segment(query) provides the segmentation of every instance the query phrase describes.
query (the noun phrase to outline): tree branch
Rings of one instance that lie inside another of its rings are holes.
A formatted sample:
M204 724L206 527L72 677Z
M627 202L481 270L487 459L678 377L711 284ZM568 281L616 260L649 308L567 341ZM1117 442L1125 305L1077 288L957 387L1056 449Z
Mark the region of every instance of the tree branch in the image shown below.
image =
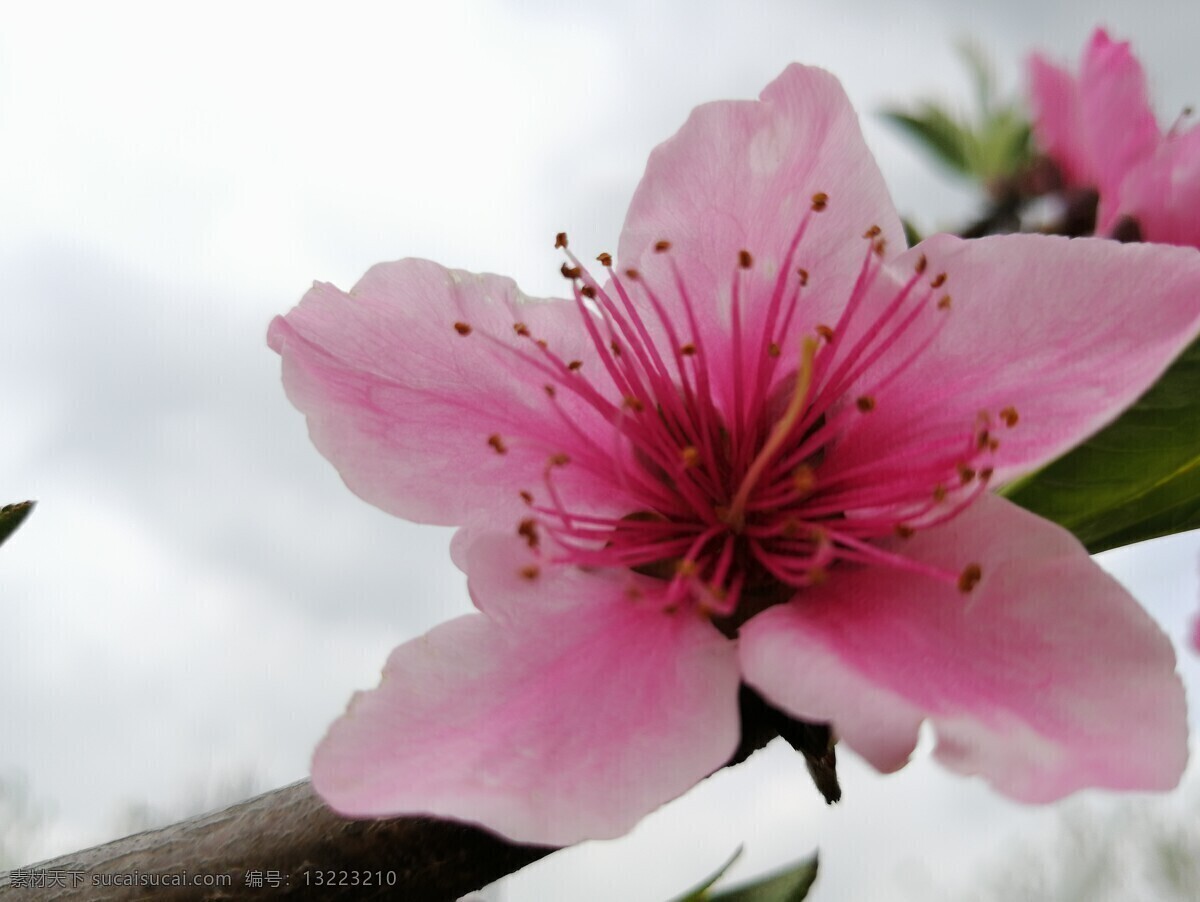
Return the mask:
M429 818L406 818L364 821L343 819L322 804L306 780L262 795L228 808L0 875L0 901L27 902L31 899L112 902L137 899L176 900L378 899L401 898L415 902L449 902L521 868L555 850L551 847L514 845L492 833L468 825ZM120 879L184 874L190 882L196 875L229 877L228 886L105 886L105 875L120 875ZM361 885L369 875L375 886ZM358 885L349 885L357 873Z
M451 902L557 850L552 847L514 844L480 827L425 817L366 820L347 820L326 808L305 780L219 811L0 874L0 902L77 902L120 902L150 899L160 902L199 900L403 899L407 902ZM745 685L739 695L742 740L727 766L737 765L780 734L804 753L816 783L829 802L837 781L829 727L794 720L768 704ZM195 878L219 878L223 884L197 883ZM183 885L165 884L182 876Z

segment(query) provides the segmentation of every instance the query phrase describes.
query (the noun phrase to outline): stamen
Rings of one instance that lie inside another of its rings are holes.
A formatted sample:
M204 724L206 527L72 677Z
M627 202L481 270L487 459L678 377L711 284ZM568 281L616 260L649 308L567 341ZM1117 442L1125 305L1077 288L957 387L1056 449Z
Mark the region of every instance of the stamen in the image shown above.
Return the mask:
M527 544L531 548L536 548L539 543L539 536L537 530L537 521L533 518L527 518L520 521L517 532L520 536L524 538Z
M459 335L466 336L470 334L472 330L471 326L464 322L454 322L454 328Z
M965 567L958 579L957 586L960 592L965 593L971 592L978 584L982 578L982 570L980 565L976 563L972 563Z
M736 533L744 524L745 508L751 492L761 476L800 419L809 396L817 341L807 336L802 343L800 365L789 404L781 418L774 426L767 440L747 471L731 504L727 521Z

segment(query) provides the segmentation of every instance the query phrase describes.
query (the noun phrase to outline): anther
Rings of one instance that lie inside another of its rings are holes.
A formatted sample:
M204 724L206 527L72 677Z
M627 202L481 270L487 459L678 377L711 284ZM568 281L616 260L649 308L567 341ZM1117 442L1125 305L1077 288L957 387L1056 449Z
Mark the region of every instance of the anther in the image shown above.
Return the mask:
M508 450L501 437L499 434L491 434L487 440L487 444L493 448L497 454L506 454Z
M610 342L610 347L614 357L619 357L621 354L621 348L617 341L614 340Z
M561 274L566 278L572 280L579 278L583 271L578 267L572 266L565 262L561 265L560 270Z
M743 249L738 252L738 259L739 267L743 269L749 269L753 264L753 258L749 251Z
M824 192L816 192L811 199L812 200L811 209L816 212L823 211L827 207L829 196Z
M526 505L532 505L534 499L533 494L526 490L522 490L519 492L519 496Z
M941 272L931 281L930 286L935 289L941 287L947 281L947 273Z
M518 335L524 337L529 337L530 332L526 324L519 322L513 325L514 332Z
M982 570L980 565L976 563L972 563L965 567L958 578L957 585L959 591L963 593L969 593L976 587L982 578Z
M697 350L695 345L691 343L686 343L680 349L680 354L684 356L691 356L695 354Z
M828 578L828 572L824 567L813 567L808 570L808 579L809 585L816 586L824 584Z
M880 238L873 243L873 252L877 255L875 256L883 257L887 244L886 239Z
M574 371L578 371L582 367L583 363L581 360L572 360L567 365L569 370Z
M568 245L567 234L564 232L560 232L556 235L554 248L561 249L565 249Z
M690 468L694 467L700 462L700 452L696 447L688 445L681 450L681 456L684 468Z
M556 396L556 390L554 386L549 384L544 384L543 388L548 397L553 398Z
M793 487L802 494L808 494L815 488L816 482L815 472L812 467L805 464L802 464L793 471L791 479Z
M939 484L934 488L933 495L934 500L939 503L945 500L948 491L944 485Z
M548 466L564 466L570 462L570 457L566 453L561 452L551 455L548 459Z
M797 272L800 282L800 286L803 287L807 285L809 280L809 273L807 269L803 268L799 268Z
M472 330L472 327L466 323L461 321L454 323L454 328L457 333L462 336L466 336L470 334Z
M778 343L774 342L771 342L768 347L768 355L773 358L778 358L781 353L781 349Z
M940 298L937 304L938 309L945 310L951 308L951 296L947 294Z
M677 576L684 578L689 578L695 575L698 569L697 565L694 561L687 559L682 559L676 564L675 571Z
M579 290L582 296L593 300L596 296L596 291L594 287L589 285L585 285Z
M542 339L538 339L534 342L540 349L545 350L548 348L548 344L546 340Z
M625 270L625 276L632 281L636 281L640 278L640 274L638 270L633 268Z
M784 523L782 529L782 534L785 539L793 540L799 537L800 533L800 524L793 518L788 518Z
M912 537L915 533L914 528L906 524L900 523L895 525L893 532L899 539L907 539Z
M834 330L827 325L822 324L818 324L815 328L816 333L827 342L831 342L834 340L835 334Z
M657 253L661 253L670 249L671 243L666 240L660 240L654 243L654 251Z
M883 230L877 225L872 225L863 233L863 238L869 239L873 239L879 236Z
M863 395L856 399L856 405L860 412L867 413L873 411L876 406L876 400L871 395Z
M623 399L623 405L627 408L635 412L642 412L644 409L644 403L639 399L632 396L628 396Z
M927 258L923 253L918 259L914 269L917 274L923 274L927 267Z
M961 463L957 465L957 469L962 484L965 485L971 482L977 475L976 471L964 464Z
M528 565L521 568L519 572L520 576L527 580L535 580L540 574L540 568L536 565Z
M1002 409L999 414L1006 427L1011 428L1015 426L1019 420L1019 416L1015 407L1010 406Z
M598 255L596 259L602 266L607 267L611 266L612 260L612 255L606 252L603 252Z
M981 481L985 483L990 480L994 472L993 467L985 467L978 472L978 475Z
M517 532L526 542L530 548L536 548L539 543L539 536L537 530L536 520L532 518L527 518L520 521Z

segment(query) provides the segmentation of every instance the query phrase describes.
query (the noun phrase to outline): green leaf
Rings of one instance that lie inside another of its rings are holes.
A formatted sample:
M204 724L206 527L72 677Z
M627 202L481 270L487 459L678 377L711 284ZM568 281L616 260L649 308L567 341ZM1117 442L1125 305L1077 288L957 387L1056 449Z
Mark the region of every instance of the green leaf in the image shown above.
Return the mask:
M970 140L970 134L947 113L935 104L924 103L917 113L909 113L899 110L887 110L881 115L916 139L939 160L957 173L967 176L971 175L967 145Z
M941 162L958 174L988 185L1010 178L1026 166L1031 158L1030 126L1020 105L1014 101L1002 101L997 98L994 71L986 55L976 43L963 41L957 48L972 80L975 94L973 109L966 115L956 115L937 103L925 101L912 111L894 109L883 112L884 117L916 139Z
M704 902L710 898L708 891L728 870L742 855L744 847L740 845L725 863L716 871L700 884L677 899L675 902Z
M922 238L920 232L916 226L911 220L902 217L901 221L904 231L907 246L910 248L921 242Z
M36 502L27 501L3 506L0 510L0 545L2 545L21 524L33 508Z
M1200 340L1185 350L1159 381L1114 423L1042 470L1005 488L1002 493L1014 502L1069 529L1092 553L1200 527Z
M799 902L807 898L808 892L817 876L818 868L818 857L815 852L812 857L751 882L730 890L717 893L708 898L713 902Z

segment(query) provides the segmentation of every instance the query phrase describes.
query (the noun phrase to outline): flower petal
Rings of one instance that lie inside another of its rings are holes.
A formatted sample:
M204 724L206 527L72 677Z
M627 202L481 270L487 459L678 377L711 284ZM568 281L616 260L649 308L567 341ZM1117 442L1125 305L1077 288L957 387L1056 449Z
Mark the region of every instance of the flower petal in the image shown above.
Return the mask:
M588 575L574 569L547 569L532 581L516 575L524 555L511 539L480 540L466 552L474 596L487 615L467 615L395 649L377 690L358 694L318 748L313 767L313 786L334 809L349 816L427 814L476 822L517 841L558 845L621 835L653 809L682 793L728 760L739 738L735 647L704 620L687 614L669 615L626 594L632 575Z
M698 106L677 134L654 150L628 212L619 247L620 265L640 270L644 281L660 296L670 317L683 332L688 321L685 301L675 287L671 266L677 264L688 292L702 343L713 351L708 362L719 390L729 393L731 290L742 249L751 253L752 267L736 276L742 281L742 320L748 345L755 348L780 269L787 264L793 285L798 266L809 270L809 287L790 333L836 317L848 286L853 283L868 245L860 237L869 226L878 225L893 250L905 247L903 231L880 172L864 142L856 115L837 80L824 70L792 65L762 92L760 101L721 101ZM817 192L828 195L828 208L816 215L789 266L788 249ZM654 253L654 244L662 239L672 242L668 254ZM778 336L782 347L799 348L798 341Z
M928 316L946 318L935 341L882 390L872 385L879 372L867 372L861 387L876 397L876 408L858 421L828 466L829 470L872 462L884 448L896 452L909 444L916 448L930 435L960 432L969 437L981 411L989 412L999 444L995 457L996 478L1003 481L1046 463L1110 422L1150 386L1200 329L1200 259L1193 249L1028 235L999 236L969 241L939 234L899 257L895 269L910 272L918 257L927 257L929 274L949 273L945 285L930 298ZM918 330L898 342L878 368L886 372L890 361L902 361L927 331ZM1018 414L1011 428L1004 428L995 418L1008 407ZM935 309L943 292L953 298L948 309ZM881 279L879 291L891 291Z
M334 463L352 491L389 512L416 521L450 525L464 523L485 509L493 516L507 516L522 506L519 491L540 492L549 456L578 441L552 407L561 404L585 432L595 414L566 390L548 398L544 385L552 380L520 354L544 360L531 338L545 339L563 361L581 360L599 369L574 304L527 299L508 278L449 270L428 261L411 259L374 266L348 294L318 282L293 311L270 324L269 344L282 355L285 387L292 402L307 415L314 445ZM569 466L556 469L556 480L575 498L603 509L615 488ZM519 336L513 327L525 323L531 336Z
M1096 181L1088 147L1084 144L1084 134L1081 124L1080 103L1076 81L1068 71L1050 62L1040 54L1032 54L1028 63L1034 134L1042 151L1057 164L1066 183L1072 186L1092 186Z
M1117 216L1115 201L1121 182L1132 167L1153 152L1159 141L1159 129L1149 103L1144 71L1133 55L1128 42L1113 42L1103 29L1097 29L1084 52L1079 83L1080 111L1079 124L1091 156L1095 186L1100 192L1101 203L1097 221L1096 234L1108 234Z
M983 578L968 596L925 577L875 568L834 572L826 585L808 590L795 603L770 609L747 623L740 635L743 677L769 700L798 717L830 721L844 741L882 771L900 768L915 745L920 719L929 717L938 736L937 758L957 772L982 775L1000 791L1022 801L1047 802L1088 786L1128 789L1168 789L1177 784L1187 758L1186 708L1170 642L1122 587L1098 567L1069 533L994 496L985 496L959 517L897 547L912 558L952 569L970 561L982 562Z
M1118 202L1114 204L1117 216L1132 216L1138 223L1142 240L1147 241L1200 247L1200 127L1194 127L1184 133L1166 138L1155 153L1134 167L1122 183Z

